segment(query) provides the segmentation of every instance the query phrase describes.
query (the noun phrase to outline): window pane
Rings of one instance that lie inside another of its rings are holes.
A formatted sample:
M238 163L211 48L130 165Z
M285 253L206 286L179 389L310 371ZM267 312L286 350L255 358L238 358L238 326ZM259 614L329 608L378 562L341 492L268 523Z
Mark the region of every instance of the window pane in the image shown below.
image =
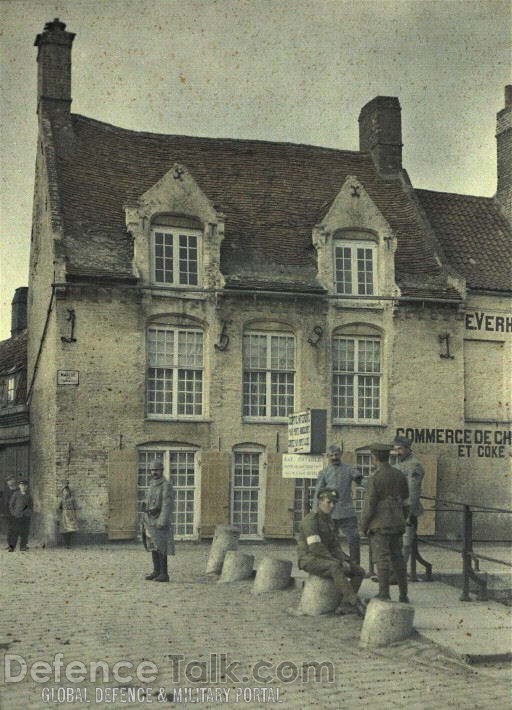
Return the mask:
M380 343L378 340L362 339L358 341L358 372L380 372Z
M154 329L148 329L148 358L150 366L157 367L163 366L171 367L174 363L174 330Z
M244 365L246 369L267 369L267 335L248 334L244 336Z
M147 408L148 414L161 414L172 415L172 396L173 370L165 368L153 368L149 367L147 377Z
M273 335L270 337L271 345L271 359L270 368L273 370L294 370L294 336Z
M371 295L374 293L373 282L373 250L370 248L357 248L357 270L358 292L359 295Z
M353 372L355 369L355 341L351 339L341 338L333 338L333 368L335 372Z
M366 376L360 375L358 379L358 417L361 419L378 419L380 415L380 380L378 376Z
M350 295L352 292L352 277L351 254L351 247L345 247L337 246L335 249L335 281L337 293Z
M246 417L264 417L266 414L266 372L258 372L244 371L243 390L243 415Z
M332 388L332 406L334 419L354 419L354 383L355 377L352 375L338 375L334 374Z
M177 410L178 415L186 415L197 416L202 414L202 371L198 370L184 370L180 369L178 372L178 387Z
M154 232L154 239L155 277L155 282L168 284L173 283L173 237L172 233L160 232Z
M187 285L197 285L198 281L198 238L194 235L187 235L179 234L179 283Z
M203 363L203 336L202 332L192 331L178 330L178 365L184 367L194 367L192 368L202 367Z
M286 417L293 412L294 406L294 373L271 372L271 417Z

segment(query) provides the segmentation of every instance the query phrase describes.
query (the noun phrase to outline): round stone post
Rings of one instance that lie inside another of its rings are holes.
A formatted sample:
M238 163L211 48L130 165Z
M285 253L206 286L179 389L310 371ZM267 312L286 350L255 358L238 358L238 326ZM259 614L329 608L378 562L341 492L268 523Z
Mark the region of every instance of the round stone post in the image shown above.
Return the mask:
M256 594L276 590L281 590L287 588L291 583L292 562L288 560L264 557L258 567L252 593Z
M300 614L313 616L333 612L340 604L342 595L336 588L332 579L324 578L314 575L310 575L305 581L298 610Z
M232 526L226 525L222 525L216 527L207 563L206 570L206 574L220 574L221 572L225 556L228 550L236 550L238 546L238 540L240 535L240 531Z
M254 564L254 555L247 554L234 550L228 550L225 555L222 572L219 583L227 583L251 578Z
M408 638L411 634L413 629L414 607L409 604L371 599L368 605L364 619L360 641L360 646L368 648L382 646Z

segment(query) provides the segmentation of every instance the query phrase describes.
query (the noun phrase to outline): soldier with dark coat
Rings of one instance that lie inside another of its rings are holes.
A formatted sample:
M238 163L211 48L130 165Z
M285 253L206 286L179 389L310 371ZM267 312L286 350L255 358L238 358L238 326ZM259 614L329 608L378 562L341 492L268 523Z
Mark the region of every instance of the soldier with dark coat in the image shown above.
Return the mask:
M14 550L16 546L18 538L20 539L20 551L25 551L28 549L27 545L33 505L31 496L28 490L28 480L19 480L19 489L12 496L9 505L9 511L14 520L14 532L10 546Z
M66 548L72 547L74 533L79 530L77 508L75 499L69 487L69 481L64 480L60 491L58 495L59 499L57 510L59 517L59 526Z
M391 446L386 444L373 444L364 448L371 451L375 472L369 479L366 491L361 518L361 529L369 538L373 560L376 564L379 583L378 599L389 600L390 573L393 571L399 587L399 601L408 603L407 575L401 548L407 513L408 486L405 476L398 470L389 465L388 460Z
M18 486L14 476L9 476L6 482L6 486L3 497L3 511L5 514L7 530L7 549L11 552L13 552L15 548L17 539L16 528L16 520L10 512L10 502L14 493L18 490Z
M167 555L175 555L172 521L173 496L171 483L164 478L162 461L154 460L149 463L148 470L152 472L153 477L148 488L144 505L144 510L142 524L142 535L145 548L152 553L153 565L153 571L145 578L159 582L169 582L167 563Z
M418 518L424 511L423 507L420 500L422 483L424 476L424 471L423 467L418 459L411 449L412 441L403 436L396 436L393 442L394 446L392 453L394 457L391 464L406 476L409 488L408 511L405 533L403 537L403 554L406 567L411 553L413 541L416 534L418 523Z
M365 574L364 570L352 562L348 555L343 552L340 545L336 527L331 517L332 511L339 498L338 492L333 489L321 489L318 493L318 509L308 514L301 523L300 533L298 543L298 564L299 568L311 574L332 579L342 598L343 603L337 610L337 614L356 613L364 615L361 603L358 599L357 594Z

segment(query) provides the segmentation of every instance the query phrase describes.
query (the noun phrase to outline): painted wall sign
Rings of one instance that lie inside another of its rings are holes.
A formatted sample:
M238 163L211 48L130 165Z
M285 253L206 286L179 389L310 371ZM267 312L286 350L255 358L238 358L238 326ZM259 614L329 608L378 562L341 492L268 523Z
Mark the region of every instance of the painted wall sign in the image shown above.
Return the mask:
M73 370L57 370L57 384L60 385L75 385L75 386L79 384L79 371Z
M324 459L322 455L292 454L283 454L282 461L282 474L283 478L309 478L316 479L320 471L325 465Z
M326 446L326 430L327 414L326 410L320 409L311 409L305 411L293 414L289 416L288 432L288 452L298 454L320 454L325 452Z
M478 311L465 314L465 326L466 330L493 332L501 332L512 333L512 316L497 316L492 314L488 314Z
M507 454L507 448L512 446L512 430L457 429L443 428L421 428L403 427L396 430L397 436L405 436L414 443L448 444L457 445L458 457L465 457L475 456L481 458L505 458Z

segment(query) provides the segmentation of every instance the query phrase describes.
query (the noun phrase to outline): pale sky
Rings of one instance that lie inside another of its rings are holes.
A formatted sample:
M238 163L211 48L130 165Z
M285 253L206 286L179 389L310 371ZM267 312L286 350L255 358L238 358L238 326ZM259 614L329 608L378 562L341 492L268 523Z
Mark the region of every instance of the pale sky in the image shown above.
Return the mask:
M492 197L496 188L495 114L504 106L504 85L511 82L511 3L507 0L297 0L1 0L0 190L0 340L10 336L10 305L15 287L27 285L37 127L36 106L36 49L32 43L47 21L59 17L76 36L72 56L72 111L126 128L163 133L297 142L353 150L358 150L358 117L361 107L376 95L399 96L402 108L404 164L415 187Z

